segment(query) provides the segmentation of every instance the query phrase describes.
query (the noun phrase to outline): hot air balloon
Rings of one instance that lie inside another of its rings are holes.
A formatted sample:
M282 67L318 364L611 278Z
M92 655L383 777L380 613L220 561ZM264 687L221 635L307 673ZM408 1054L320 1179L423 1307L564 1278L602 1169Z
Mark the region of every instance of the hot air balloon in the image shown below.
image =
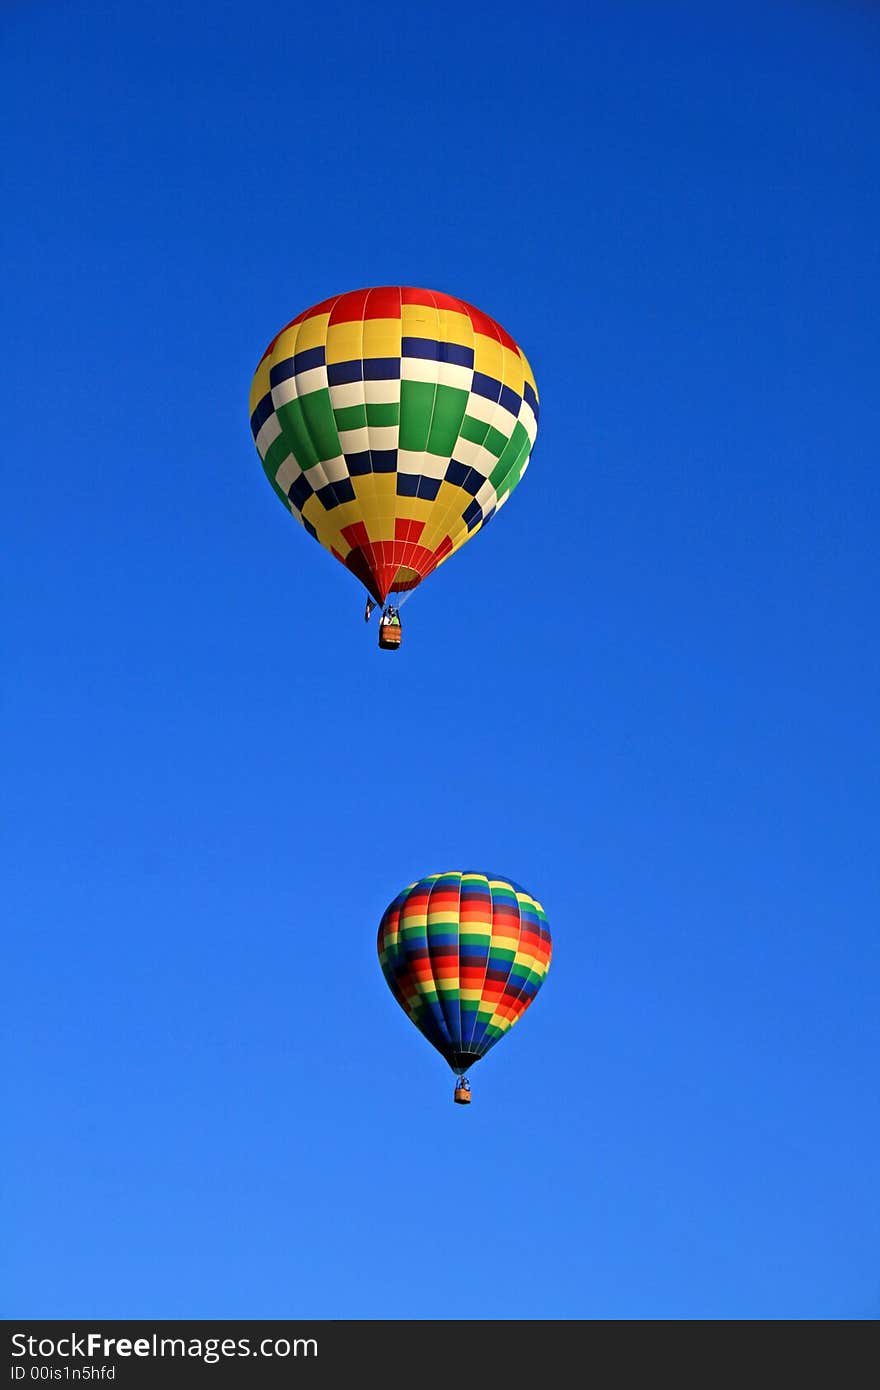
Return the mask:
M524 474L537 434L538 396L529 363L513 339L489 316L451 295L407 286L357 290L327 299L294 319L271 341L257 368L250 394L251 427L263 467L276 494L307 531L351 571L381 608L380 646L396 650L401 636L399 609L404 598L486 524L504 504Z
M515 1024L529 1006L549 971L552 947L547 918L540 903L514 882L477 872L451 872L425 876L402 891L386 909L378 930L379 961L390 989L413 1023L442 1055L457 1076L453 1099L460 1104L470 1103L471 1093L467 1072Z

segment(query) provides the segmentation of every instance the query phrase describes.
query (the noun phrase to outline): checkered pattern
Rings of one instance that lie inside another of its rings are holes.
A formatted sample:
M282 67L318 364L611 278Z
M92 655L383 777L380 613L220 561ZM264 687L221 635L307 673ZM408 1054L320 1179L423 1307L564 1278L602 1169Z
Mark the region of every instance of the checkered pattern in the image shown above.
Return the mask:
M378 934L378 951L382 969L395 998L424 1036L438 1049L455 1072L462 1073L482 1057L515 1024L529 1006L549 971L552 948L547 918L541 905L518 885L478 873L452 872L424 877L399 894L384 913Z
M355 291L326 301L300 315L273 340L260 362L251 389L251 427L264 468L277 494L307 530L351 570L380 603L391 593L413 589L497 513L525 473L537 433L538 399L534 379L524 354L499 324L463 301L435 292L402 286Z

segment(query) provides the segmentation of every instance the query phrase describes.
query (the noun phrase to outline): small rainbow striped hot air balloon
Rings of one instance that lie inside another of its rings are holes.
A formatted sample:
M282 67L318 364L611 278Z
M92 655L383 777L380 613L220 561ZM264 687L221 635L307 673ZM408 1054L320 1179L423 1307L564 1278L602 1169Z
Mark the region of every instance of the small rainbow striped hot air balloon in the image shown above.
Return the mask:
M552 947L546 915L539 902L514 882L478 872L450 872L425 876L402 891L387 908L378 929L378 950L381 967L391 991L413 1023L443 1056L457 1076L454 1098L458 1103L469 1103L471 1094L466 1072L516 1023L534 999L549 970Z
M250 394L251 427L265 471L276 494L308 532L352 572L368 591L367 618L375 604L384 606L379 645L400 646L399 602L488 522L505 503L525 472L537 433L538 399L534 378L523 352L499 323L461 299L431 290L397 286L363 289L331 297L293 319L270 343L257 368Z

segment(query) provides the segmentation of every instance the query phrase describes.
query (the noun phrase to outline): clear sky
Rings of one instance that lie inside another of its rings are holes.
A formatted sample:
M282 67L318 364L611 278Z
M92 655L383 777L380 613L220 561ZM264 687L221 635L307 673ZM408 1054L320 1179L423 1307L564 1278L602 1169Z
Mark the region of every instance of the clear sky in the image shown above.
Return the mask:
M7 1317L872 1318L880 1313L878 930L878 586L880 17L870 5L802 3L380 4L19 3L4 6L0 83L4 134L4 605L5 1119ZM532 468L502 515L413 596L399 656L378 653L357 582L285 515L264 478L247 426L249 380L268 339L297 312L334 292L383 282L428 285L469 299L508 327L532 360L543 402ZM417 875L466 866L507 872L544 902L554 935L555 961L535 1008L474 1073L471 1110L452 1106L450 1071L394 1004L375 959L375 926L388 901Z

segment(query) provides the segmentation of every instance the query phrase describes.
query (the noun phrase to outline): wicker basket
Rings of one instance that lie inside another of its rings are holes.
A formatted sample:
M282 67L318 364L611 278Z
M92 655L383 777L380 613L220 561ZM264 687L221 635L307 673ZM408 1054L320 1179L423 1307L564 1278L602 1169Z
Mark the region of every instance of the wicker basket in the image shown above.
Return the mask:
M402 630L399 624L382 623L379 627L379 647L388 650L395 650L399 648L401 643Z

